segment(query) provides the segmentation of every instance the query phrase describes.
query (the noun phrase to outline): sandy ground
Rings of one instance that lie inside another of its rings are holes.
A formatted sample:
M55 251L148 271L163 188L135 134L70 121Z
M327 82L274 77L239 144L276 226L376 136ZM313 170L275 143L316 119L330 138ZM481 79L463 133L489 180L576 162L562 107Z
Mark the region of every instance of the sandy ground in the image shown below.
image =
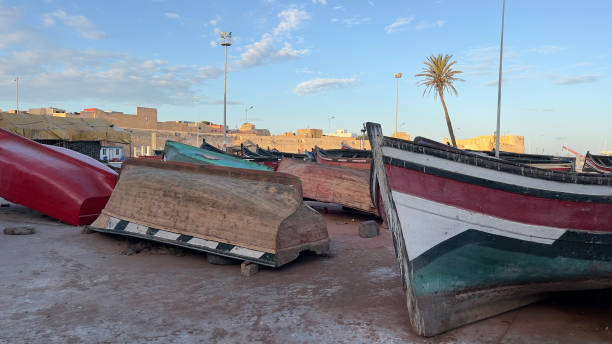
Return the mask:
M34 235L14 236L0 234L0 343L182 343L195 342L218 343L518 343L612 343L612 291L560 294L547 301L526 307L431 338L421 338L411 331L389 232L383 229L379 238L359 239L357 227L359 222L366 219L353 214L331 212L325 215L331 240L332 255L325 257L306 255L280 269L264 269L250 277L241 277L239 265L218 266L207 263L204 255L190 252L180 257L160 247L134 255L124 255L128 245L127 239L103 234L80 234L80 227L68 226L20 206L0 207L0 230L6 226L27 224L36 227Z

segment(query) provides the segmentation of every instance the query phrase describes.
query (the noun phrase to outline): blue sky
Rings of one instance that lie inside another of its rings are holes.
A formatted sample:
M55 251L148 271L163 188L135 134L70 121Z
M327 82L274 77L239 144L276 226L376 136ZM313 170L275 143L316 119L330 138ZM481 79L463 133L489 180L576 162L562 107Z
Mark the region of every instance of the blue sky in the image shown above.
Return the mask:
M440 103L432 96L424 96L414 75L419 73L427 56L439 53L452 54L465 82L456 83L459 96L446 96L447 104L458 139L491 133L495 130L501 1L451 1L305 0L301 2L273 0L232 1L14 1L0 0L0 109L15 108L15 75L20 77L20 108L52 106L74 111L90 107L134 113L136 106L157 107L159 120L194 120L198 118L219 123L223 120L223 48L217 44L219 31L233 31L233 42L228 55L228 125L234 127L244 121L244 108L253 105L249 115L258 126L279 133L305 127L329 129L330 116L332 130L344 128L356 133L365 121L380 122L386 135L394 131L396 83L393 74L401 71L404 75L399 84L399 123L402 131L439 140L448 135ZM608 1L578 2L507 0L502 105L502 134L524 135L528 151L560 154L563 143L579 151L612 149L611 22L612 3Z

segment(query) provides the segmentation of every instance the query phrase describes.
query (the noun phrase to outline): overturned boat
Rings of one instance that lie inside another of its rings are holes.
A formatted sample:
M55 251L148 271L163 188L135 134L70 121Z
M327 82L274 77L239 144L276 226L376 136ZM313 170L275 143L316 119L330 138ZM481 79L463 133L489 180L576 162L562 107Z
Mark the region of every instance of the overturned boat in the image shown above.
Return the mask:
M279 164L278 171L290 174L299 178L302 182L303 194L305 198L326 202L336 203L345 207L376 215L379 214L370 197L369 186L370 175L369 171L344 167L326 165L294 159L282 159Z
M65 148L40 144L0 128L0 197L12 202L23 205L64 222L75 226L89 224L96 219L106 204L112 192L117 180L117 173L101 162L80 153Z
M397 259L400 265L411 324L418 334L430 336L531 303L554 291L612 288L612 176L550 171L480 155L449 147L430 147L413 142L383 136L380 124L366 123L373 154L372 192L384 212L393 235Z
M272 171L272 168L258 164L252 161L246 160L222 151L204 142L200 148L169 140L165 142L164 152L166 160L202 164L239 168L268 171Z
M268 167L274 170L276 170L278 167L279 158L277 157L259 154L252 151L242 144L241 145L241 151L240 153L243 158L257 163Z
M129 159L123 166L118 183L108 203L97 220L91 226L92 230L142 238L175 245L228 257L251 261L265 266L277 267L294 260L301 251L309 250L323 255L330 249L327 228L321 215L303 202L300 181L295 177L287 174L200 164L139 159Z
M326 165L347 167L365 170L370 170L371 160L371 151L367 150L349 149L339 149L325 150L315 146L314 152L317 162Z

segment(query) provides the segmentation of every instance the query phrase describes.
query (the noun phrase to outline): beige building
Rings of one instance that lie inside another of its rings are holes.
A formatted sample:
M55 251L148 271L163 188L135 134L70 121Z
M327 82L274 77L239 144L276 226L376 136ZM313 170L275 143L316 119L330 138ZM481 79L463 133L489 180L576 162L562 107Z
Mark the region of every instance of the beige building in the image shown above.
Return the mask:
M321 138L322 136L322 129L297 129L296 134L297 137L304 138Z
M477 150L490 151L494 149L496 144L495 135L485 135L467 139L456 139L458 148L462 149ZM508 135L502 135L500 138L500 151L519 153L525 153L524 142L524 136ZM443 142L446 144L450 142L449 138L444 138Z
M345 129L337 129L335 133L326 133L325 136L342 137L346 138L350 138L354 136L353 134L349 132Z

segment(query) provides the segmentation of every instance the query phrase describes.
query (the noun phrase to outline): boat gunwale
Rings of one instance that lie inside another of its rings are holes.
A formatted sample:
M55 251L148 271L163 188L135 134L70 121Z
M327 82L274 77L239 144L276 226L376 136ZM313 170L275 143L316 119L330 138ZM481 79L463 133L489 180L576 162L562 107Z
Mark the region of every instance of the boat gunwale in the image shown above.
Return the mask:
M419 144L415 142L384 136L383 139L383 147L387 147L399 149L405 151L432 156L480 168L484 168L528 177L564 183L591 185L612 186L612 175L607 175L573 172L548 170L542 169L511 161L503 160L466 151L452 147L442 147L436 148Z

